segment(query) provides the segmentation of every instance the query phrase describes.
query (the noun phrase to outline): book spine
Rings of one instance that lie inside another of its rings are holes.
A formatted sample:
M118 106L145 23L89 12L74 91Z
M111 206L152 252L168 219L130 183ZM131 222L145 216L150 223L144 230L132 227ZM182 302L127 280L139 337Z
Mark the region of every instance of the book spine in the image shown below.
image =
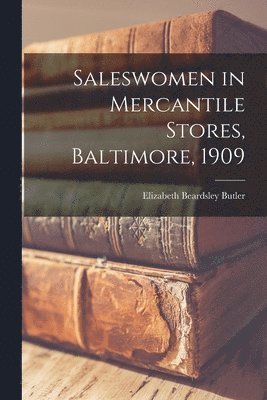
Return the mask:
M195 377L199 376L194 361L194 315L191 309L191 286L183 282L171 282L159 277L151 277L92 267L86 268L82 266L42 257L42 252L26 251L23 256L23 318L24 336L33 338L59 345L67 349L77 350L102 357L126 362L130 364L180 375Z
M192 137L186 133L184 139L176 140L172 147L172 152L170 153L170 142L166 139L167 131L163 125L155 127L133 128L124 129L122 128L85 130L49 131L27 132L24 136L24 161L23 176L40 177L103 180L113 180L115 176L117 181L140 182L151 182L189 185L204 182L207 174L203 167L197 163L200 157L200 142L195 143ZM190 164L184 164L182 158L182 152L185 147L191 157ZM175 162L168 159L175 151ZM164 162L160 161L164 157Z
M48 130L55 131L55 130L74 129L80 130L87 129L115 128L122 125L124 128L141 126L140 127L154 126L166 124L170 121L170 117L168 113L162 113L164 114L150 112L134 114L135 113L110 113L108 109L85 109L83 110L74 110L51 112L37 112L24 115L24 127L26 132L34 131L36 132ZM189 114L185 113L179 114L179 117L176 122L181 124L192 123L200 123L204 121L206 116L201 113L196 111Z
M97 33L40 43L35 43L28 46L24 49L24 53L126 53L205 53L211 51L212 20L214 12L209 12L179 17L172 19L158 22L142 24L135 26Z
M265 219L251 218L234 219L230 217L225 223L226 218L196 217L71 217L36 217L23 217L23 243L25 247L80 255L119 260L143 265L168 268L173 270L176 275L179 270L188 275L189 270L213 269L223 261L252 250L260 239L264 245L266 236L266 226ZM209 224L217 227L211 231L205 233L203 229ZM224 242L218 233L224 232ZM249 234L244 235L243 231L250 229ZM235 229L237 224L239 226L238 230ZM161 272L160 268L156 270Z
M67 179L42 179L34 178L24 178L24 216L118 216L134 216L138 217L147 216L181 216L185 217L195 215L196 208L200 204L198 197L202 189L200 186L187 186L170 184L138 183L102 181L97 180L89 181L82 181ZM182 201L183 193L190 192L190 197L187 202ZM154 201L147 201L152 198Z
M218 10L212 12L202 13L178 17L172 19L154 23L149 23L105 32L97 33L41 43L33 43L24 49L25 54L37 55L25 61L24 65L27 70L26 78L29 85L37 86L41 82L45 83L66 82L66 72L70 70L73 65L81 65L81 53L122 53L126 54L141 53L182 53L200 54L211 53L266 53L267 49L266 41L267 30L242 20L226 12ZM60 75L56 66L53 74L50 60L46 65L43 61L41 70L38 54L48 53L52 55L57 53L76 54L76 59L72 58L71 63L63 68L61 63ZM115 66L116 61L112 60L115 70L123 65Z
M257 247L246 255L226 262L211 273L201 282L194 278L189 282L179 280L175 275L171 278L171 272L154 275L149 268L144 267L143 273L134 272L128 270L128 265L55 253L23 249L23 328L24 336L52 343L67 349L76 350L152 369L194 377L198 377L217 352L267 306L265 291L267 281L266 258L266 247L260 241Z
M24 246L28 247L96 257L105 257L109 259L125 260L148 265L174 269L193 269L198 267L198 259L196 247L195 228L195 219L191 217L67 217L23 217L23 240Z
M81 53L122 53L126 54L143 53L190 53L194 54L199 53L210 53L212 49L212 24L213 12L175 18L174 19L124 28L111 31L98 33L41 43L35 43L26 47L23 54L31 54L30 58L24 58L24 69L26 72L24 76L25 83L30 86L37 86L41 83L51 84L57 82L64 83L68 78L70 70L73 70L73 65L84 65L84 57ZM51 55L59 53L74 54L69 63L67 57L64 68L60 62L60 70L56 64L57 62L56 57L51 65L51 58L48 60L42 57L41 62L42 68L40 69L40 55L47 53ZM116 60L112 59L115 71L124 68L121 64L116 65Z

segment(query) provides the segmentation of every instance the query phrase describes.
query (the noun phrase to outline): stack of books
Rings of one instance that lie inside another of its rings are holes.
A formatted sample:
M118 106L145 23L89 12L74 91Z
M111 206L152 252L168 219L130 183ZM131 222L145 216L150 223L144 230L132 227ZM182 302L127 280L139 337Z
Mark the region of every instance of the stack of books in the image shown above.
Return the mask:
M88 100L88 93L80 94L79 101L71 102L73 91L69 84L69 65L51 66L51 58L45 58L42 65L33 54L71 53L76 55L74 65L78 66L83 53L265 53L267 48L267 32L224 12L215 12L176 18L166 21L28 46L24 51L32 56L25 60L25 108L24 139L26 144L24 174L30 182L25 191L25 216L23 221L23 333L25 337L51 343L66 349L87 353L137 366L195 378L199 377L215 354L262 310L267 306L266 236L267 219L258 217L217 217L189 216L181 211L181 216L151 216L151 210L146 214L146 199L135 213L130 210L135 193L144 178L147 192L160 193L165 191L167 176L155 176L154 170L122 167L112 170L114 182L105 180L112 167L105 165L90 169L90 173L84 175L84 169L66 163L67 149L73 147L72 141L74 136L79 143L90 141L91 148L95 145L97 137L103 137L103 147L108 150L112 143L121 143L127 125L127 140L137 141L140 129L140 149L144 144L143 137L157 126L158 148L162 148L160 129L163 117L153 113L144 115L107 114L103 105L107 88L98 88ZM194 168L192 174L177 176L177 184L195 184L195 192L199 193L197 172ZM202 120L201 113L185 114L181 122ZM77 216L73 216L72 208L77 199L78 190L80 196ZM48 148L39 146L40 142L54 143ZM115 216L119 204L123 210L122 216ZM160 209L163 200L159 199L155 210ZM104 197L95 196L100 187ZM178 207L176 200L169 207Z

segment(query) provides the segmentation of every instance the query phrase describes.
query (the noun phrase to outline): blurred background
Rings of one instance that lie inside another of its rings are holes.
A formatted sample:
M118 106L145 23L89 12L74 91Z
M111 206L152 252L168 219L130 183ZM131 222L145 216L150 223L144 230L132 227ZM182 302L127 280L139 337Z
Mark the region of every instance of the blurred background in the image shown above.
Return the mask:
M23 0L22 12L23 22L23 46L38 41L43 41L93 32L101 31L140 23L165 19L181 15L185 15L193 13L218 9L222 9L230 12L243 19L261 26L267 29L267 0L261 0L148 0Z

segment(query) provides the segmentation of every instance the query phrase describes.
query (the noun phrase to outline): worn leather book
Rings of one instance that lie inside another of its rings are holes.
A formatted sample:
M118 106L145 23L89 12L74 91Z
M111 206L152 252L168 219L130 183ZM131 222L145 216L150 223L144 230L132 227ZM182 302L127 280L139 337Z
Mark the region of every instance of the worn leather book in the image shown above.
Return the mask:
M23 254L23 332L25 337L33 338L56 345L64 349L75 350L114 360L119 360L129 364L194 378L198 378L209 361L221 347L262 310L267 306L266 286L267 282L266 255L266 248L262 243L244 256L225 263L214 270L200 275L179 272L163 271L143 267L137 272L136 267L122 264L61 254L30 250L25 250Z
M139 126L141 127L154 126L166 124L171 120L169 113L146 112L136 113L111 113L109 108L97 108L95 109L89 108L83 109L61 111L41 112L28 113L27 115L23 115L25 133L31 132L48 131L61 131L69 129L72 130L96 129L109 128L124 127L126 128ZM177 123L201 123L207 118L206 114L195 110L189 113L180 113L178 118L176 117Z
M38 56L29 58L24 66L27 70L25 83L29 85L39 85L41 81L48 83L66 82L66 74L73 65L79 65L80 57L78 53L267 53L267 34L266 30L244 21L227 12L219 11L202 13L178 17L164 21L117 29L112 31L91 34L29 45L24 49L24 53L77 53L77 59L71 59L71 65L60 65L60 74L58 66L51 64L51 59L40 66ZM113 58L114 67L117 62Z
M219 264L231 257L232 252L242 246L250 247L256 237L263 239L266 235L267 225L267 219L254 217L118 217L23 217L23 246L39 249L95 257L104 257L108 259L170 269L198 270L215 268Z

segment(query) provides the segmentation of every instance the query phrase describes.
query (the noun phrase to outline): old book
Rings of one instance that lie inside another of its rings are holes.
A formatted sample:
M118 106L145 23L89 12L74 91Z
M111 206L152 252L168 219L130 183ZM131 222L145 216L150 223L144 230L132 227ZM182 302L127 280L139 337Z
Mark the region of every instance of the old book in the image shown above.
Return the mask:
M149 126L123 127L96 129L75 129L27 132L24 136L23 175L33 177L81 179L85 180L104 180L111 181L115 179L132 182L156 182L182 184L201 184L209 178L210 172L210 165L199 162L203 156L203 146L213 145L214 141L204 138L197 140L189 134L189 126L184 127L184 138L168 139L167 135L172 135L171 131L162 125L156 126ZM221 163L212 166L213 176L233 177L233 171L226 167ZM194 129L196 135L200 129Z
M73 68L70 72L70 77L67 83L63 84L44 86L41 81L39 87L26 87L23 94L23 106L25 114L44 112L84 110L89 109L97 109L101 107L109 114L113 104L113 114L121 112L132 112L132 103L131 98L135 98L135 112L145 112L151 116L152 112L159 114L165 112L169 117L174 114L172 111L166 112L166 110L175 110L175 113L180 115L184 112L188 115L196 116L197 111L204 117L205 104L202 101L201 110L197 110L185 100L189 98L196 102L195 97L199 98L204 97L214 97L216 83L214 79L210 79L210 73L199 70L199 66L195 68L191 71L198 83L197 91L191 82L187 84L186 72L181 72L182 80L178 84L178 76L175 81L168 79L167 67L171 68L171 61L166 60L167 66L162 66L160 70L165 78L160 82L166 82L162 87L156 85L156 77L154 80L154 73L149 71L150 67L145 59L141 59L142 67L142 71L133 71L132 73L136 74L136 80L129 79L130 84L127 86L123 86L124 79L119 79L119 82L115 82L110 78L112 70L110 65L107 73L109 77L107 81L109 86L101 85L98 80L95 85L91 82L85 85L85 77L82 85L78 87L73 85ZM116 60L121 60L121 64L124 64L123 55L116 55ZM215 103L210 102L210 108L212 112L216 107ZM153 102L150 101L144 104L144 98L151 98ZM202 76L210 80L214 85L207 83ZM144 83L139 76L150 76L150 78L144 78ZM98 69L102 68L99 60ZM66 59L74 57L73 55L69 55ZM198 57L195 62L200 62ZM241 94L237 90L235 94ZM174 65L173 71L177 70ZM152 111L147 104L151 105ZM172 76L176 77L174 71ZM148 72L143 70L148 68ZM117 102L113 102L113 97ZM87 60L83 61L86 65ZM108 57L106 54L102 57ZM97 79L97 73L94 78ZM65 62L64 58L61 62Z
M122 263L119 268L117 263L60 254L29 250L23 252L23 328L24 336L55 344L65 349L76 350L110 359L123 361L128 364L175 374L198 378L209 361L223 345L227 342L254 317L267 306L267 297L265 291L267 280L266 257L266 247L262 245L245 256L226 262L214 271L199 275L167 271L161 272L144 268L142 273L131 272Z
M144 215L155 216L159 213L162 215L194 215L196 208L201 206L202 202L197 202L197 196L201 191L201 186L187 186L168 184L124 182L116 181L85 180L81 181L72 179L47 179L35 177L31 178L23 178L23 188L24 216L99 216L103 215L116 216L124 215L140 216ZM187 201L183 201L181 198L189 193ZM141 174L144 172L140 169ZM152 197L153 201L149 201Z
M111 113L109 108L95 108L97 109L85 108L87 109L68 110L64 111L38 112L24 114L23 117L25 133L31 132L48 131L61 131L69 129L77 130L110 128L123 127L127 128L136 126L145 127L166 124L170 121L170 117L169 113L156 113L152 112L130 113ZM177 123L192 123L203 122L206 117L205 113L201 113L195 110L195 112L185 113L180 113L178 118L176 117Z
M267 225L267 219L254 217L104 217L56 217L23 217L23 246L34 248L94 257L101 257L150 266L158 266L169 269L201 270L207 268L214 268L224 260L230 257L234 250L239 251L240 246L250 247L253 240L258 237L263 239L266 235Z
M117 179L113 169L106 174L105 180L49 179L42 177L27 177L23 179L24 216L161 216L180 216L184 217L191 216L260 216L265 215L266 205L263 201L259 189L251 185L248 189L251 192L237 192L235 183L227 187L214 184L206 185L193 185L173 184L166 178L166 183L154 183L149 180L144 183L145 177L145 171L140 167L140 177L143 173L143 183L138 179L138 175L130 181ZM160 172L155 167L154 172L156 182L163 178Z
M151 113L150 107L142 102L142 98L149 98L153 100L152 107L153 111L172 109L177 113L181 114L180 109L189 110L195 116L196 110L190 103L189 107L185 99L199 97L210 97L215 96L217 84L211 71L214 60L205 60L208 66L201 65L205 62L198 57L194 66L194 71L177 71L177 66L186 56L180 55L170 59L158 55L150 56L149 60L145 55L136 55L134 58L124 54L116 54L115 59L122 67L131 62L140 63L140 68L135 65L133 71L120 72L121 68L117 72L113 71L112 62L107 54L95 56L89 65L87 65L93 56L83 54L82 71L79 81L80 85L76 87L77 80L74 76L74 66L69 71L69 78L67 83L44 86L44 82L40 82L40 87L25 87L23 94L23 107L25 113L70 110L77 110L91 108L107 107L106 112L110 112L113 96L121 111L131 111L131 101L127 94L134 98L139 99L139 104L134 107L135 111L141 112L145 109L147 113ZM71 54L57 55L56 59L59 58L64 65L76 55ZM86 82L89 72L95 71L90 79ZM160 101L157 110L156 101L160 98L164 99ZM215 109L216 105L210 104L211 110ZM128 105L126 110L124 101L127 100ZM109 63L104 69L102 63ZM176 102L178 96L181 106ZM205 105L201 106L201 111L205 109ZM114 112L119 112L115 105ZM223 69L223 60L219 59L221 63ZM45 60L46 56L40 55ZM198 87L196 92L196 82ZM114 81L114 72L116 78Z
M41 43L36 43L28 46L24 49L24 53L125 53L267 53L267 34L265 30L250 23L243 21L227 12L220 11L202 13L178 17L165 21L150 23L104 32ZM50 60L40 68L38 56L29 58L25 66L27 70L26 76L28 85L37 85L41 82L63 82L67 79L65 73L70 70L70 65L60 65L60 73L57 65L53 71ZM73 65L79 65L80 56L78 55Z

